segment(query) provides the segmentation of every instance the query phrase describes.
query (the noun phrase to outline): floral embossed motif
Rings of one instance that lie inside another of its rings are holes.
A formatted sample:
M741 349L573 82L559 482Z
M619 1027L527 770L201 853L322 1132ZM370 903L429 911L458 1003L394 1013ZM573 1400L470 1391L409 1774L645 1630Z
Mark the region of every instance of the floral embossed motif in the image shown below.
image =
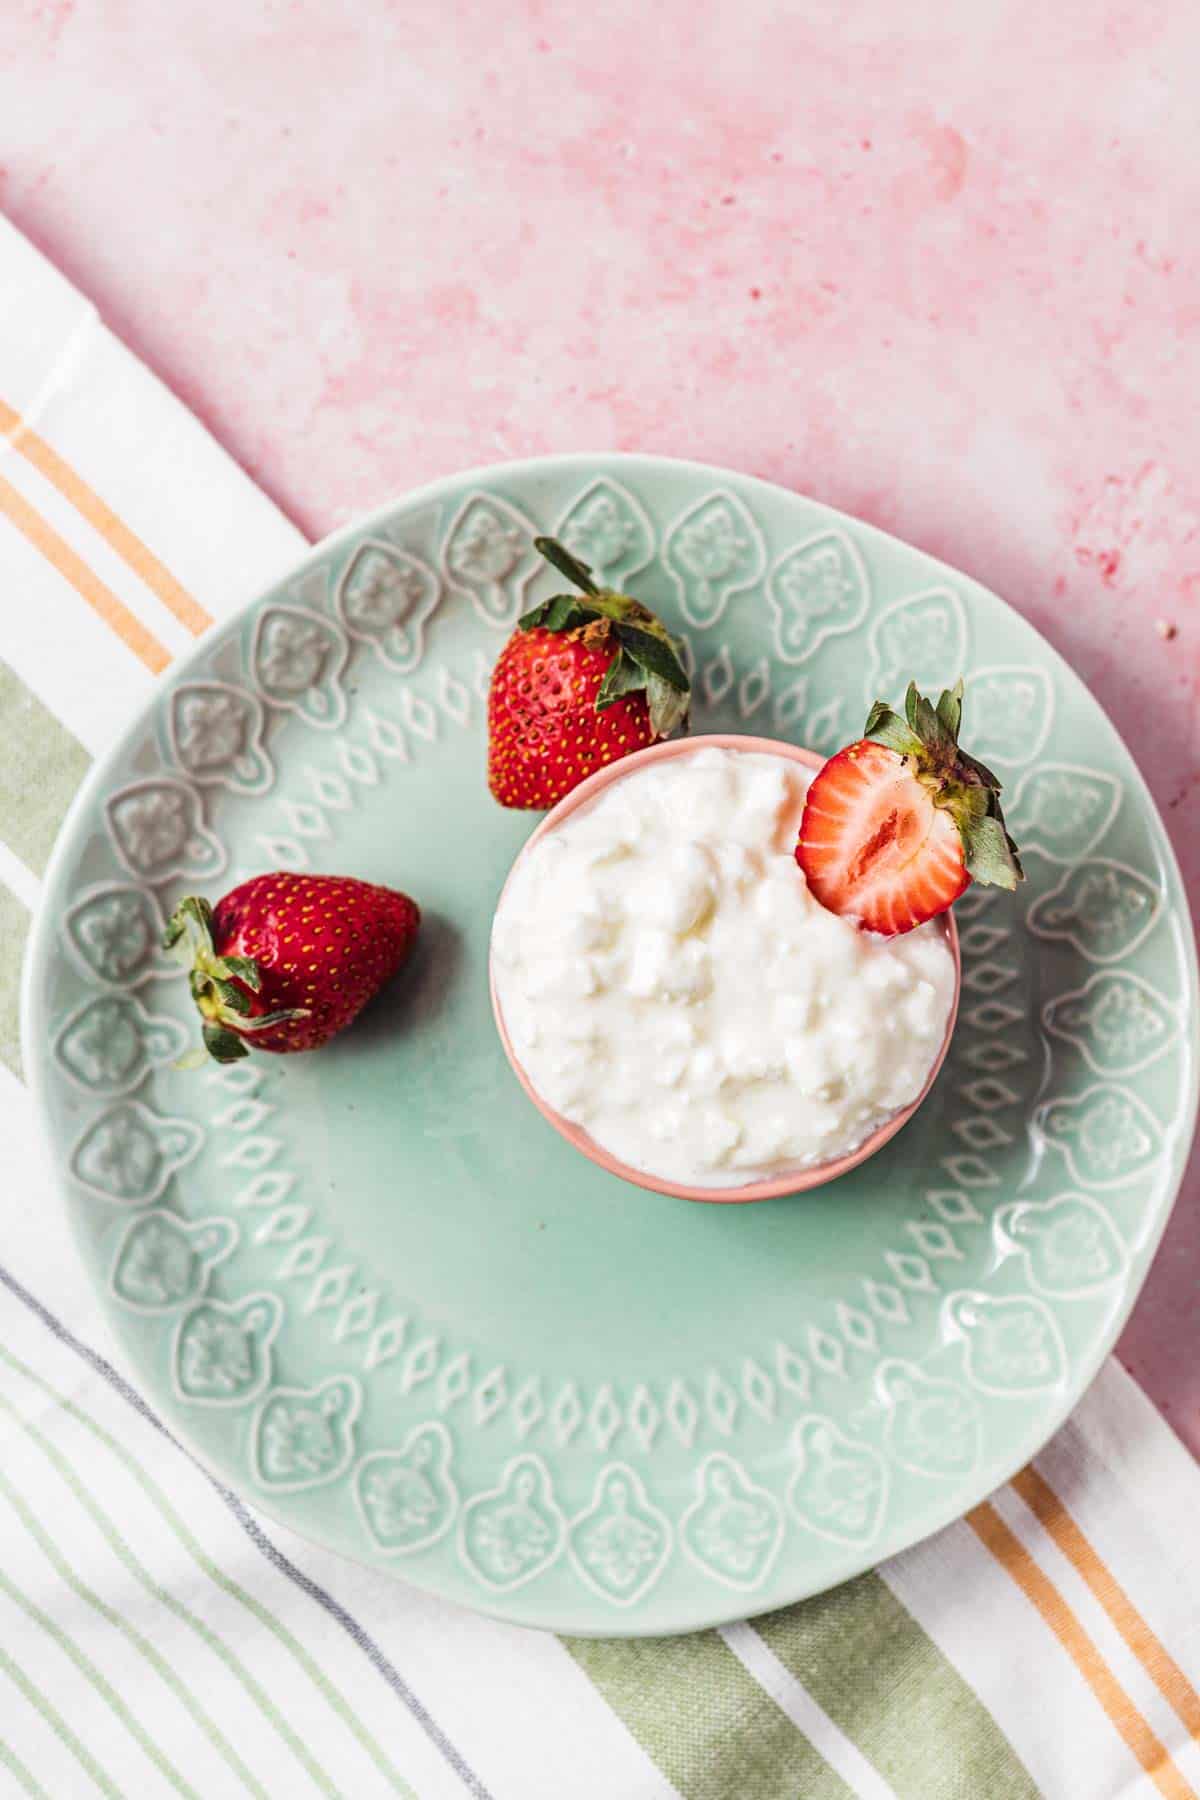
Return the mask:
M250 661L257 685L270 701L296 711L311 724L328 728L341 723L347 706L339 677L347 657L347 646L339 630L327 619L304 608L272 606L259 613Z
M743 503L732 494L717 493L697 503L672 528L665 547L665 561L678 589L683 616L692 624L701 628L715 624L721 617L730 598L759 580L766 562L760 531Z
M226 693L207 695L193 691L177 696L179 727L177 738L182 760L192 772L221 767L237 758L244 751L247 729L247 712L234 695Z
M209 1268L232 1253L237 1241L237 1230L230 1220L208 1220L189 1226L170 1213L155 1212L134 1220L122 1242L113 1268L112 1289L128 1305L147 1311L163 1311L195 1297L201 1290Z
M877 1373L877 1384L888 1411L885 1433L886 1446L900 1465L919 1474L951 1477L968 1475L976 1465L981 1445L981 1424L978 1404L972 1396L954 1384L928 1377L911 1362L885 1362Z
M883 1515L887 1486L887 1469L875 1448L848 1438L829 1420L811 1415L797 1424L792 1438L798 1465L788 1488L788 1504L799 1522L820 1535L851 1544L867 1544L877 1535Z
M189 1121L159 1118L138 1102L127 1102L104 1113L85 1132L72 1154L71 1167L76 1178L106 1198L129 1204L144 1204L158 1197L173 1173L196 1154L203 1138L200 1129Z
M554 1561L561 1551L565 1533L565 1522L555 1500L549 1475L539 1457L523 1456L509 1462L501 1486L471 1500L464 1509L460 1525L460 1548L463 1558L482 1582L499 1591L508 1591L534 1578Z
M356 1494L369 1530L377 1546L387 1554L408 1554L427 1547L438 1540L450 1526L458 1509L458 1493L451 1474L452 1445L448 1431L439 1421L415 1427L398 1452L380 1452L364 1458L356 1474Z
M58 1041L59 1058L77 1079L94 1090L116 1090L145 1069L146 1061L141 1034L138 1027L139 1011L127 1000L114 996L92 1002L61 1035Z
M279 1328L283 1311L276 1297L260 1294L231 1307L216 1301L201 1302L184 1317L176 1334L173 1363L177 1388L184 1399L212 1405L241 1405L255 1396L267 1383L270 1366L270 1346Z
M115 1113L94 1127L76 1157L76 1169L92 1184L120 1198L137 1198L155 1182L161 1163L161 1155L156 1135L142 1124L137 1115L128 1110Z
M283 693L297 693L319 682L330 648L329 638L316 621L302 623L278 614L269 619L263 633L258 668L260 678L267 688Z
M132 861L148 871L169 861L181 852L189 831L186 797L180 790L143 791L113 811L113 817L122 843Z
M254 1474L262 1484L276 1489L296 1490L316 1486L335 1478L351 1461L354 1445L354 1424L362 1403L358 1383L351 1377L333 1377L310 1390L278 1390L264 1401L255 1419L252 1433Z
M1065 1194L1043 1202L1021 1202L997 1214L997 1225L1026 1257L1031 1284L1041 1292L1061 1298L1079 1297L1096 1291L1122 1276L1127 1264L1126 1250L1108 1214L1094 1201L1082 1195Z
M180 1366L183 1385L196 1391L232 1395L252 1380L255 1366L254 1340L231 1321L213 1314L206 1314L194 1320L183 1343Z
M1055 861L1074 862L1094 850L1103 839L1119 807L1121 787L1113 777L1070 765L1047 763L1030 771L1022 780L1013 798L1012 815L1019 823L1020 842L1025 849L1038 848Z
M439 594L437 575L420 558L388 544L369 542L358 546L337 588L337 606L345 626L354 635L371 643L383 661L401 673L415 669L422 656L424 624L437 605Z
M86 1004L67 1021L55 1041L55 1054L75 1082L96 1094L115 1094L137 1085L151 1066L179 1054L188 1042L183 1027L171 1019L151 1017L132 997L106 994Z
M139 783L114 795L106 804L115 845L123 861L136 874L151 881L160 881L178 873L200 876L218 873L224 865L224 855L202 821L197 796L182 784L165 779Z
M1170 1046L1178 1031L1178 1020L1161 995L1139 978L1125 973L1094 975L1081 990L1060 996L1047 1005L1044 1016L1048 1032L1077 1046L1090 1066L1100 1075L1134 1074Z
M1160 899L1159 888L1138 871L1117 863L1098 859L1076 865L1058 886L1037 898L1027 917L1030 930L1042 938L1068 940L1089 960L1102 963L1116 960L1130 953L1141 941L1155 919Z
M642 508L625 489L605 478L593 483L568 510L560 524L556 535L576 557L588 564L599 581L617 587L646 566L655 551L651 525Z
M1016 764L1030 763L1037 757L1048 736L1053 716L1053 691L1047 675L1040 668L982 670L972 676L967 687L972 750L984 760L1001 760Z
M779 1502L765 1489L753 1483L735 1460L723 1453L712 1453L697 1473L697 1498L681 1521L680 1536L686 1552L706 1571L730 1586L748 1590L758 1587L773 1563L782 1538L783 1523Z
M191 1297L196 1288L199 1265L188 1237L173 1221L156 1215L137 1222L132 1236L126 1242L115 1278L116 1290L142 1304L159 1307Z
M570 1537L571 1558L583 1580L615 1604L628 1605L640 1598L659 1577L670 1549L671 1531L666 1517L650 1502L640 1478L624 1464L611 1465L600 1473L590 1507L572 1522Z
M962 670L966 656L966 629L961 603L953 591L939 587L894 604L878 616L870 632L871 664L866 685L869 697L898 697L912 679L923 692L934 692L952 682Z
M718 500L682 526L673 545L675 559L688 575L706 582L713 582L733 573L749 548L749 540L738 530L738 523L728 503Z
M484 621L497 626L513 623L520 609L522 593L541 562L533 547L534 525L505 502L493 496L475 495L468 500L449 529L443 552L446 571L450 582L468 591Z
M869 602L865 568L852 544L839 533L826 532L787 552L774 566L768 588L768 598L773 617L776 652L786 663L800 663L812 656L827 638L854 630L864 619Z
M964 1342L965 1367L970 1381L985 1392L1000 1394L1034 1392L1057 1384L1066 1373L1066 1356L1054 1318L1040 1301L1018 1296L993 1298L977 1293L961 1293L948 1296L945 1306L946 1318Z
M1047 1140L1062 1151L1078 1180L1092 1185L1111 1186L1135 1175L1156 1159L1162 1147L1162 1131L1156 1119L1132 1093L1111 1086L1097 1085L1078 1097L1049 1101L1041 1111L1041 1126Z
M100 889L72 908L66 919L67 942L73 953L89 973L114 986L127 986L145 979L155 962L164 925L151 894L131 886L115 884Z
M496 510L481 503L464 520L448 549L448 561L453 571L462 578L499 582L512 573L521 560L523 545L521 534L513 524L501 518Z
M262 726L261 707L252 696L222 683L194 683L178 689L171 697L169 719L171 742L177 759L192 778L201 782L217 781L237 792L260 792L269 784L273 773L259 742Z

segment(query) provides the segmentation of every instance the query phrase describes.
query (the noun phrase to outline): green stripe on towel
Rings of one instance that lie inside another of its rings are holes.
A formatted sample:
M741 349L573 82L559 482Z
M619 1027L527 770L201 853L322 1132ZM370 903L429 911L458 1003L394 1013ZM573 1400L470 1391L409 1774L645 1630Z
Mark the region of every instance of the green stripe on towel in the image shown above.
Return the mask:
M44 870L62 819L89 766L89 757L81 745L6 664L0 663L0 739L6 750L0 761L0 838L28 869L40 875Z
M974 1800L974 1796L1004 1796L1004 1800L1040 1800L1039 1792L1002 1730L975 1693L877 1574L868 1574L812 1599L753 1621L756 1631L824 1711L890 1783L900 1800Z
M852 1800L850 1789L765 1691L761 1689L714 1631L673 1638L628 1640L562 1639L567 1649L684 1800L833 1800Z
M202 1621L163 1587L152 1580L123 1537L61 1452L29 1421L24 1419L6 1398L0 1394L0 1416L6 1416L38 1446L98 1526L125 1567L155 1599L179 1619L193 1627L215 1652L224 1653L224 1646ZM150 1653L157 1673L169 1685L245 1788L265 1800L268 1794L223 1732L148 1641L135 1632L131 1641ZM301 1748L294 1739L288 1747ZM7 1360L7 1353L0 1347L0 1355Z
M0 1676L7 1677L75 1758L83 1771L106 1800L123 1800L119 1790L48 1699L0 1646Z
M54 1619L16 1586L4 1570L0 1568L0 1590L69 1657L80 1674L106 1703L114 1718L123 1726L168 1783L189 1800L202 1800L200 1796L147 1731L92 1659ZM11 1499L11 1488L0 1473L0 1492Z
M201 1573L242 1606L293 1656L299 1669L313 1682L345 1725L372 1758L384 1779L405 1800L417 1800L412 1790L343 1695L268 1605L264 1604L220 1568L206 1552L156 1480L127 1446L123 1445L75 1401L67 1397L21 1359L0 1346L0 1361L33 1385L87 1431L117 1459L147 1495ZM295 1736L272 1702L223 1644L218 1650L232 1665L289 1746ZM58 1455L32 1424L25 1422L25 1430L50 1454ZM94 1514L98 1511L93 1502L84 1502ZM74 1487L78 1485L73 1471L68 1478ZM0 1398L0 1408L8 1404Z
M30 918L26 907L8 888L0 883L0 1059L19 1079L22 1074L19 1035L19 998L21 971Z
M27 1767L16 1755L3 1740L0 1740L0 1767L8 1770L23 1793L28 1794L34 1800L51 1800L44 1788L40 1785Z

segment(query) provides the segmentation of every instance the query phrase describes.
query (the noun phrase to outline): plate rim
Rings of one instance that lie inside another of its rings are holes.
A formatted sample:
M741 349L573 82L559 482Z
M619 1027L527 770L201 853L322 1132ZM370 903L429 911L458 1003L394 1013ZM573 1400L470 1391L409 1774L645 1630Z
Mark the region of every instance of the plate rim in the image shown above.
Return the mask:
M491 462L443 474L371 507L312 544L267 585L256 588L215 624L218 634L231 634L282 585L295 581L352 538L371 535L401 507L428 505L450 486L484 485L490 480L581 468L602 472L604 466L660 468L746 484L752 489L818 506L830 520L879 543L916 553L949 582L970 581L1023 623L1058 676L1086 696L1125 755L1135 780L1131 794L1158 825L1166 873L1186 903L1187 891L1170 833L1134 754L1115 723L1079 673L1032 622L985 582L901 537L809 494L728 466L640 451L566 451ZM1200 1115L1200 1057L1188 1058L1186 1094L1178 1116L1172 1189L1140 1251L1145 1265L1087 1355L1082 1358L1062 1400L1042 1416L1017 1457L983 1465L971 1478L973 1499L955 1495L915 1535L900 1522L865 1552L847 1555L833 1583L822 1580L771 1606L796 1604L854 1578L936 1535L1012 1478L1058 1432L1095 1381L1140 1298L1178 1198ZM96 757L67 808L46 865L24 955L19 992L19 1043L42 1155L88 1285L100 1303L99 1287L84 1254L63 1175L52 1152L47 1090L39 1045L49 1040L35 993L35 975L53 955L52 922L47 899L60 877L78 818L87 810L121 756L154 716L162 695L207 654L214 631L206 630L171 663L103 752ZM568 1613L538 1626L483 1597L463 1602L408 1568L402 1572L339 1546L331 1552L373 1571L384 1569L403 1584L502 1621L579 1637L658 1637L717 1627L756 1615L743 1606L702 1605L668 1628L628 1615L598 1624L593 1614L576 1623ZM1184 1013L1200 1011L1200 965L1195 924L1174 920L1187 978ZM193 1441L190 1432L173 1416L163 1423L196 1464L223 1487L230 1479ZM253 1506L313 1547L329 1551L329 1544L298 1529L267 1497L253 1493ZM140 1390L141 1371L130 1356L133 1391L158 1415L152 1399Z

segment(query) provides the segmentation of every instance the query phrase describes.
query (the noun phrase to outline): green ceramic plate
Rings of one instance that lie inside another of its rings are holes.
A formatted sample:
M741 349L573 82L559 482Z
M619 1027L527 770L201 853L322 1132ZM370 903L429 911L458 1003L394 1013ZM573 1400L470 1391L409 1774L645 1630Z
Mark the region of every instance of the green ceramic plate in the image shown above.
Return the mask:
M1079 681L1022 619L978 585L900 543L797 495L710 467L603 455L512 464L441 482L382 510L315 549L291 578L203 640L88 780L59 842L28 961L24 1047L79 1246L142 1386L209 1465L300 1532L459 1601L535 1625L602 1634L680 1631L781 1605L837 1582L952 1520L1035 1452L1093 1376L1132 1304L1172 1203L1194 1116L1196 968L1184 896L1163 828L1127 750ZM493 1030L485 969L492 905L533 819L497 809L485 788L484 698L492 661L519 612L555 583L530 548L534 530L554 530L613 582L629 585L687 635L701 728L775 735L829 751L859 731L869 699L967 675L969 747L1000 770L1030 879L1017 899L970 892L958 909L966 972L961 1019L947 1066L916 1120L868 1165L818 1193L745 1207L709 1207L657 1197L606 1175L573 1153L522 1097ZM345 1038L314 1058L257 1058L224 1071L176 1073L169 1063L194 1030L186 995L154 948L169 903L276 866L349 873L412 890L427 921L416 962Z

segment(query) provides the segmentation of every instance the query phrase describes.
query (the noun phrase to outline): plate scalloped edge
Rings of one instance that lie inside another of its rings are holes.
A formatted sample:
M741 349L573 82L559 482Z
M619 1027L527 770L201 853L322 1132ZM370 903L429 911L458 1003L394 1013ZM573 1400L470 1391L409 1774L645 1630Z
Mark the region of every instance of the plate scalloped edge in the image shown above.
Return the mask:
M1146 789L1112 727L1057 655L976 583L858 522L748 477L661 459L596 455L499 466L439 481L318 544L292 575L200 642L84 784L55 848L27 958L21 1005L26 1068L53 1140L75 1119L60 1171L78 1240L140 1376L205 1460L299 1530L503 1617L601 1634L689 1629L779 1604L851 1575L948 1521L1016 1470L1064 1417L1117 1337L1165 1223L1196 1113L1196 1071L1177 994L1196 999L1195 956L1173 855ZM181 1198L204 1127L152 1105L173 1022L155 966L152 932L175 882L219 877L228 852L212 822L223 807L274 807L260 850L311 865L351 811L446 740L477 732L490 658L536 580L523 537L530 519L557 525L596 567L653 584L686 629L702 724L749 723L829 750L853 732L864 694L909 672L930 683L961 662L982 729L972 741L1013 785L1013 830L1031 848L1029 889L1012 913L977 891L959 908L968 965L940 1153L874 1265L794 1330L686 1367L590 1384L461 1345L394 1296L357 1285L362 1262L297 1194L270 1080L246 1065L204 1085L239 1188L232 1213ZM322 1340L311 1369L277 1343L284 1327ZM374 1419L383 1370L406 1410L395 1424ZM284 796L279 760L301 757L302 787ZM389 711L367 698L372 679L388 682ZM463 642L451 667L446 620ZM255 1257L243 1292L234 1271Z

